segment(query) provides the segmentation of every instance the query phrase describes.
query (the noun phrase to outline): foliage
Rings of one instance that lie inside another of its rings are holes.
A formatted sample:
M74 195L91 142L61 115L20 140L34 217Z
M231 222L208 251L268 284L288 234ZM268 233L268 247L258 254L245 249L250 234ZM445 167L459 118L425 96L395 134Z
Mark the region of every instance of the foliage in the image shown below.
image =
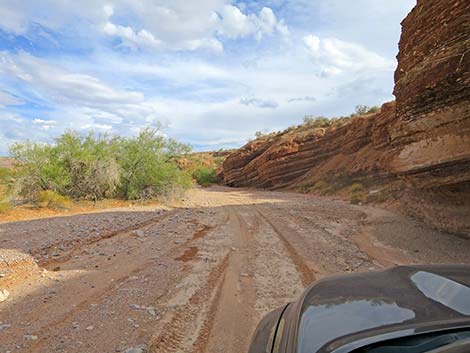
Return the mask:
M371 107L364 105L357 105L355 109L355 113L351 114L351 117L365 115L369 114L376 113L380 112L380 107L376 106Z
M0 201L0 214L5 213L9 211L13 208L11 204L10 203L6 201L2 201L1 203Z
M190 151L189 147L163 136L158 129L147 128L136 137L128 138L89 134L84 137L73 131L67 132L55 140L53 145L26 142L13 145L10 151L12 156L16 159L18 175L15 180L15 194L24 199L35 200L39 199L42 191L46 190L75 199L85 199L94 200L112 197L121 197L127 199L146 199L168 194L172 188L188 188L191 184L190 176L178 168L175 158Z
M357 105L355 108L355 114L358 115L364 115L368 113L369 107L365 105Z
M77 199L99 199L112 194L115 190L119 179L112 141L106 135L96 136L92 133L84 137L75 132L67 132L55 140L55 145L49 145L29 142L14 144L9 151L18 163L17 167L19 175L16 181L16 191L21 198L38 199L40 191L49 190Z
M39 193L38 201L40 208L61 209L68 209L71 207L72 203L70 198L61 195L51 190L44 190Z
M317 117L309 116L305 116L303 120L303 124L317 128L325 128L329 127L331 123L330 121L331 120L326 117L321 116Z
M264 133L260 131L256 131L255 133L255 137L256 139L260 139L260 138L264 137Z
M198 153L194 153L180 163L183 164L183 168L189 172L194 180L201 186L206 187L218 183L217 171L221 168L225 160L226 156L221 156L216 152L202 152Z
M321 195L330 195L330 194L334 193L334 191L332 185L326 181L322 180L321 180L317 182L310 188L310 190L311 192L320 194Z
M359 204L367 201L367 197L368 195L367 191L362 184L356 183L349 188L350 196L350 202L354 204Z
M212 185L217 183L217 174L216 176L217 171L214 167L206 166L199 165L195 170L193 173L193 176L199 185L205 187Z
M182 155L189 153L190 149L187 145L181 144L171 139L167 139L155 129L145 129L136 138L126 139L120 138L117 143L119 147L118 152L118 162L121 169L121 178L119 192L121 196L127 199L147 199L166 194L173 188L181 188L185 189L191 187L191 180L189 174L179 168L176 162L176 158Z
M374 106L370 108L369 109L367 113L369 114L373 113L377 113L381 111L381 108L377 106Z

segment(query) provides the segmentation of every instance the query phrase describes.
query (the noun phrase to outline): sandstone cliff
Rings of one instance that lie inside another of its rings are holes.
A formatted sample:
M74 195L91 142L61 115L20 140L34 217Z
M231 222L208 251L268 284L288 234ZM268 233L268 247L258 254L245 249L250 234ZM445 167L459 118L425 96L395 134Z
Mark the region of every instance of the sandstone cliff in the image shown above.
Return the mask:
M448 1L442 0L418 0L417 5L402 23L402 35L400 41L394 93L397 101L385 104L379 113L357 117L342 126L333 125L327 129L301 128L271 137L252 141L229 156L223 165L223 177L226 184L232 186L250 186L274 188L286 187L293 188L312 185L322 180L347 179L349 183L359 181L369 186L389 184L397 185L407 210L435 225L457 232L470 234L470 15L470 2L463 0ZM441 207L420 207L424 201Z

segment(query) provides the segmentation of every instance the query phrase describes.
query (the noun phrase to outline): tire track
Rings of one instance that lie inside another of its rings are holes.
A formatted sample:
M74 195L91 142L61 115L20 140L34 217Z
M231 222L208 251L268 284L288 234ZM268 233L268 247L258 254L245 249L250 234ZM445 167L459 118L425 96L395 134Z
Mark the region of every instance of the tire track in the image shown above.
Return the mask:
M198 332L197 321L198 315L203 312L211 297L217 302L217 296L213 296L214 291L222 280L229 263L230 252L223 259L210 273L205 285L198 290L191 296L186 304L176 310L168 323L164 326L160 335L151 341L149 352L153 353L176 352L191 352L194 342L190 339L194 336L194 331Z
M220 290L217 296L217 300L211 309L211 314L206 319L207 332L203 330L197 352L214 352L218 351L229 352L236 352L243 351L248 342L254 322L253 317L256 295L254 281L251 277L242 274L249 266L254 256L254 250L252 236L248 228L247 223L241 212L242 208L235 205L228 208L230 223L230 230L233 246L229 261ZM243 321L242 327L238 324Z
M266 221L274 231L277 235L283 244L287 252L289 257L293 263L297 271L300 275L303 286L307 286L317 279L319 272L313 269L307 264L303 258L297 251L294 246L290 243L284 235L283 231L268 218L259 208L255 206L255 209L262 219ZM289 232L294 232L294 230L289 229Z
M203 228L195 231L192 236L188 237L188 240L180 244L173 245L175 239L169 238L163 241L159 238L154 239L160 242L157 244L162 248L167 249L166 253L161 254L158 258L152 257L146 259L138 255L128 255L128 257L137 259L136 267L132 270L127 267L121 269L121 276L116 279L110 284L98 289L98 286L96 292L90 295L86 295L84 299L75 304L72 309L62 314L57 316L51 321L46 322L38 329L34 331L36 335L44 339L37 342L32 342L31 346L35 349L43 346L58 328L71 321L82 313L86 311L91 303L102 303L108 298L116 297L116 293L125 282L130 278L138 275L142 272L151 270L153 268L157 268L169 261L182 249L186 248L201 231L205 233L212 228L204 224ZM144 222L140 224L140 228L132 227L132 229L142 229L152 225L160 223L170 216L170 213L159 218L157 223L153 220ZM113 237L121 235L126 236L130 231L125 232L118 232L112 236ZM104 258L96 257L100 266L106 262ZM91 243L91 245L99 241L109 240L111 236L107 236ZM47 305L40 311L49 312L47 306L53 303ZM36 313L32 313L32 321L35 314ZM146 250L137 248L144 252ZM67 263L70 259L63 262Z

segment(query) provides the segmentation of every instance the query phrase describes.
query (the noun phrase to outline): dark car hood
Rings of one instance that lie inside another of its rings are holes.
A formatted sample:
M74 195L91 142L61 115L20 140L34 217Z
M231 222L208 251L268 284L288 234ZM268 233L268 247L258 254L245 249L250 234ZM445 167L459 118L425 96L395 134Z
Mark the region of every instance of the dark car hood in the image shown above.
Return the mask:
M330 352L348 352L367 343L390 338L404 336L421 332L428 332L446 327L470 327L470 266L466 265L450 266L415 266L397 267L384 271L331 277L317 282L306 291L298 303L298 324L296 330L296 352L301 353Z

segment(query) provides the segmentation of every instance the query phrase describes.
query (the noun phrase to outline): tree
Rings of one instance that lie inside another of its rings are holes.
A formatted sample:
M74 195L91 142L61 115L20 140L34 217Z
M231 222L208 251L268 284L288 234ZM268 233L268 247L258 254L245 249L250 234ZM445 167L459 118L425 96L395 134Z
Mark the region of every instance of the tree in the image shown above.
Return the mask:
M190 176L178 168L175 158L190 152L190 147L180 143L172 139L167 139L161 134L159 129L155 129L147 128L139 133L138 137L127 139L121 139L119 145L118 162L122 170L121 177L121 193L124 198L129 199L142 199L151 198L169 192L171 188L180 187L185 188L190 186Z
M255 133L255 137L256 139L260 139L260 138L264 137L264 133L260 131L256 131Z
M166 194L172 189L189 187L191 182L190 176L178 167L176 159L180 156L190 152L190 147L175 140L167 138L158 129L146 128L136 137L127 138L93 134L92 132L84 136L72 131L68 131L55 140L54 145L25 142L16 144L11 147L11 155L16 159L18 174L15 181L16 195L36 201L43 191L49 190L74 199L85 199L94 200L118 196L127 199L151 198Z
M370 108L371 107L369 107L365 105L357 105L355 108L355 114L358 115L363 115L367 114Z

